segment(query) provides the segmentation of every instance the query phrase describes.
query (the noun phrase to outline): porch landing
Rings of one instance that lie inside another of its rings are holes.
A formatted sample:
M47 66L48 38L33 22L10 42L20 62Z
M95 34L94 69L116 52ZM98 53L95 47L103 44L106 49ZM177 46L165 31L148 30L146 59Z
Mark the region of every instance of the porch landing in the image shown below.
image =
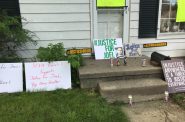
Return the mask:
M102 81L106 81L123 80L123 79L125 80L133 78L138 78L151 77L161 77L162 75L162 68L160 67L151 65L148 57L144 56L145 57L130 58L127 59L127 64L125 67L124 65L118 66L114 66L111 68L110 64L110 60L97 60L90 58L86 58L84 62L85 62L85 66L83 66L79 69L79 73L81 82L81 88L93 88L97 87L97 84ZM146 67L142 67L141 64L141 62L142 58L146 58L147 59L146 63Z

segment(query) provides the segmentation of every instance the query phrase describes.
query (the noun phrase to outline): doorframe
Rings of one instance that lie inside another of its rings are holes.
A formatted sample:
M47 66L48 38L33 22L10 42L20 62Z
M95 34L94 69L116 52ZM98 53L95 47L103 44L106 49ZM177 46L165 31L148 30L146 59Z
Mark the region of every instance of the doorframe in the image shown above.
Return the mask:
M93 39L98 39L98 17L97 13L98 15L96 0L89 0L90 2L91 18L91 44L93 49ZM130 0L126 0L126 6L127 6L123 13L123 33L122 38L124 43L129 43L129 37L130 27L129 29L130 25Z

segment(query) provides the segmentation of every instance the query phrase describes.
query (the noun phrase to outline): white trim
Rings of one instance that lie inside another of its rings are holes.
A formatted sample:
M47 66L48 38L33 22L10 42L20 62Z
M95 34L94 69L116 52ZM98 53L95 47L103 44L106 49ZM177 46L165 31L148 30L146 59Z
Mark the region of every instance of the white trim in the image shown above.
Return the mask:
M173 32L169 33L160 33L160 27L161 23L160 19L161 21L161 16L162 4L162 0L160 0L159 7L158 22L157 39L180 39L185 38L185 32L177 32L171 33Z
M130 25L130 0L126 0L126 5L127 7L128 5L127 10L124 11L123 22L123 35L122 39L123 37L123 42L125 43L129 43L130 41L129 42L129 37L130 27L129 29Z
M92 1L90 0L91 6L91 12L92 10L91 14L91 18L92 16L91 21L92 21L91 24L92 24L91 29L92 33L91 31L92 34L91 38L92 42L91 40L92 43L94 38L95 39L98 38L98 24L97 15L98 13L96 5L96 0L92 0ZM128 7L126 11L124 11L123 20L123 29L122 27L123 31L123 35L122 36L124 43L128 43L129 41L129 34L130 18L130 6L129 8L130 4L130 0L126 0L126 5L128 5Z

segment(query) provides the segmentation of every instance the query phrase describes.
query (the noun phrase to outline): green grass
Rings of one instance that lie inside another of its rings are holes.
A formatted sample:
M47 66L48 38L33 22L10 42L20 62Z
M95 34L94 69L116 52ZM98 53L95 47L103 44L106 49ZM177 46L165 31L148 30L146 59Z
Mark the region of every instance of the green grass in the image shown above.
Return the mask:
M183 108L185 109L185 93L180 93L176 94L173 94L172 97L173 101L175 102Z
M89 91L85 90L76 89L74 90L59 90L51 92L28 93L5 94L0 95L0 121L3 122L128 122L128 120L126 116L122 112L120 108L120 106L111 105L105 102L105 100L103 99L93 91Z

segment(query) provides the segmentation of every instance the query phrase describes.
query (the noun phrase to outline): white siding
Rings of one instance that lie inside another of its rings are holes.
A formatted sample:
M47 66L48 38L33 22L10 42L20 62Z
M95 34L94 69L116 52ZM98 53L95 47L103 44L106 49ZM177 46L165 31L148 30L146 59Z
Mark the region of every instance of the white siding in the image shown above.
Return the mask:
M63 42L65 47L65 48L74 47L90 47L91 45L91 25L90 18L91 20L90 7L90 0L19 0L20 4L20 6L21 16L27 20L22 20L23 26L24 28L29 30L33 32L39 37L34 39L38 41L38 46L30 45L28 45L28 47L20 49L19 52L23 57L24 58L30 58L35 56L36 54L36 49L37 49L41 46L47 47L46 46L50 43L54 43Z
M140 0L131 0L130 3L131 6L130 11L130 29L129 42L132 43L138 43L142 44L147 43L167 42L168 42L168 46L164 47L148 48L143 49L143 54L149 56L151 56L151 53L154 51L159 51L157 52L161 53L165 55L168 55L172 57L179 56L185 56L185 39L176 39L162 38L164 39L148 38L149 39L145 38L141 39L138 38L139 22L139 4Z

